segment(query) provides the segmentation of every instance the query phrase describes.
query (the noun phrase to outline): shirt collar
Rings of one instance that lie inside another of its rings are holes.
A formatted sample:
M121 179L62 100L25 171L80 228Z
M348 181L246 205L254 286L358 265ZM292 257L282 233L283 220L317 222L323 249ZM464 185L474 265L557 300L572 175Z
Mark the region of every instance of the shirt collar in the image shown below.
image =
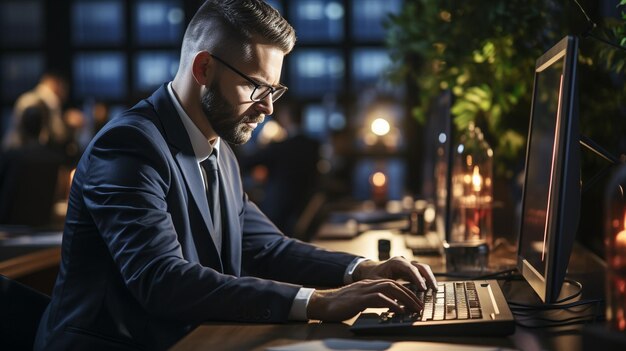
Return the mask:
M212 152L214 148L219 155L220 138L218 137L214 145L211 145L206 138L184 110L173 90L172 82L167 83L167 89L176 110L185 128L190 139L195 156L198 162L204 161Z

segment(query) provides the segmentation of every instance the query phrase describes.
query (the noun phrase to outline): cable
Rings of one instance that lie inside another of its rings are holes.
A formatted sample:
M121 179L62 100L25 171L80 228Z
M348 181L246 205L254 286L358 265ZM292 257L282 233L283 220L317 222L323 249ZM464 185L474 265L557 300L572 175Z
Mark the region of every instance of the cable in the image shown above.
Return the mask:
M585 34L586 35L588 35L591 31L597 27L597 25L588 15L584 9L577 0L574 0L574 1L577 5L585 17L587 21L591 26L591 30L590 28Z
M587 316L583 317L577 317L568 319L560 320L553 320L546 323L540 323L535 325L533 324L524 323L516 318L516 324L521 326L525 328L533 329L540 328L546 328L561 327L581 324L590 323L596 321L596 318L593 316Z
M603 300L594 299L592 300L582 300L566 304L556 305L552 304L540 305L535 305L531 306L512 302L509 302L509 306L512 311L520 312L521 315L523 311L535 312L539 312L553 310L560 310L571 309L571 308L600 303Z
M596 23L590 18L584 9L578 1L579 0L573 0L581 11L590 26L590 28L581 35L584 37L588 37L592 38L612 47L626 51L626 47L596 36L592 34L593 30L598 27Z
M559 309L568 308L570 304L563 304L566 302L574 299L580 296L582 293L583 286L580 282L569 279L565 279L564 281L572 285L574 285L578 288L576 292L553 303L545 304L527 304L513 301L509 301L509 305L512 305L521 308L525 308L530 310L535 309L540 310ZM575 304L571 306L575 306L576 302L571 304Z

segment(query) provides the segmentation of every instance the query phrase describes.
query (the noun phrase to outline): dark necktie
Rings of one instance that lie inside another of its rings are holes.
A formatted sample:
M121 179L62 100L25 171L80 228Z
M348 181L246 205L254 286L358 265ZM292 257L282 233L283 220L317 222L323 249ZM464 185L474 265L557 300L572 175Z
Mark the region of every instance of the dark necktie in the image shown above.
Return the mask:
M221 252L222 241L221 218L220 200L219 181L219 173L217 165L217 150L214 150L208 158L200 163L204 171L206 186L206 193L209 209L213 223L213 238L218 252Z

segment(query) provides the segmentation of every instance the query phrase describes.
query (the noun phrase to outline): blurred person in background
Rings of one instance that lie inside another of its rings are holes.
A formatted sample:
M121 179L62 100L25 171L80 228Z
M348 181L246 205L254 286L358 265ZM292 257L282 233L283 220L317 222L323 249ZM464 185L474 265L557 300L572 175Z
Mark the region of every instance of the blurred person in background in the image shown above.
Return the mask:
M50 224L53 204L57 193L58 177L63 161L62 155L50 147L41 143L41 134L50 117L50 111L44 103L40 101L25 108L21 113L21 117L15 129L15 135L19 137L20 142L3 152L0 158L0 224L38 226L45 226Z
M77 133L84 124L84 116L78 109L62 109L68 98L69 88L66 77L58 72L51 71L43 74L39 82L35 88L21 95L16 101L14 107L12 124L4 140L3 146L5 150L18 147L24 144L24 139L20 132L19 126L26 110L33 106L43 107L46 111L47 118L43 123L38 137L40 144L48 146L60 152L65 158L66 163L71 164L75 163L79 156L79 149L77 141Z
M297 221L312 195L317 190L320 174L317 167L320 159L320 141L306 135L302 127L302 112L299 106L288 101L284 101L276 108L275 119L287 134L280 140L271 142L250 155L242 157L241 165L244 172L250 172L255 180L260 183L263 190L259 202L260 209L287 235L298 234L294 232Z

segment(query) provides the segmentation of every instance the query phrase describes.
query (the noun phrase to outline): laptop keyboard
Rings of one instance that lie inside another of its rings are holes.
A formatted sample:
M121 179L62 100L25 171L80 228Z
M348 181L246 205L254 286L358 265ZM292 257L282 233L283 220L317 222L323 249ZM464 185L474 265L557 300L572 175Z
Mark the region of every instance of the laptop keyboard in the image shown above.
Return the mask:
M429 289L426 291L415 291L412 285L406 285L415 292L418 298L424 302L424 308L421 312L409 313L395 313L391 311L384 312L380 316L379 323L394 323L421 322L432 320L436 321L451 320L482 319L482 312L476 289L475 282L471 281L456 281L454 282L438 282L438 290Z

